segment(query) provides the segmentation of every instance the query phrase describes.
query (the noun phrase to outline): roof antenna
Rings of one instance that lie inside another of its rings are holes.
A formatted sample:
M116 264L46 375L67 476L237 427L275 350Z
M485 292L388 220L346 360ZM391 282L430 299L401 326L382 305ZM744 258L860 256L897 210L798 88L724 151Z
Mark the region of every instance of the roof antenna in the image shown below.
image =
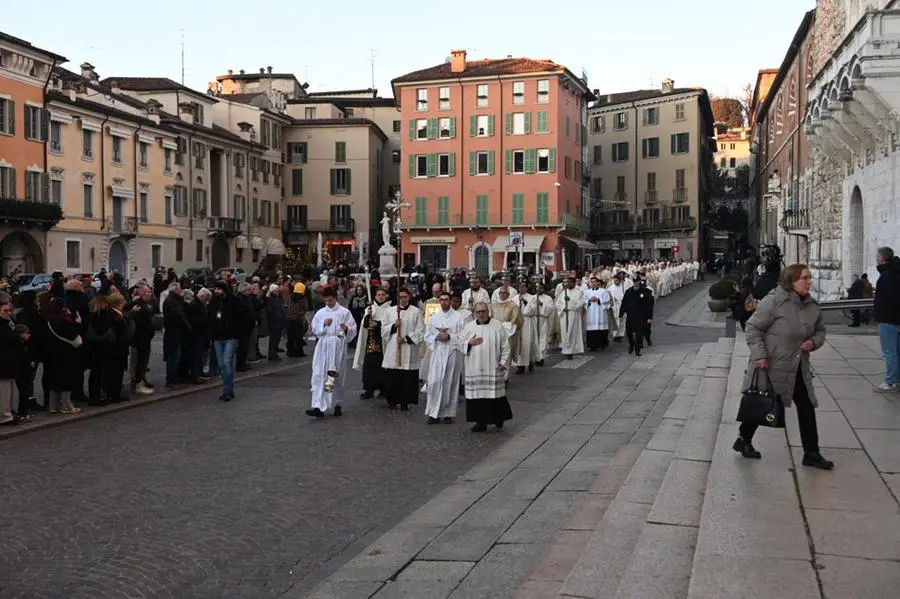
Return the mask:
M185 56L184 33L184 28L180 29L181 37L181 84L185 86Z
M376 88L375 73L375 50L370 48L370 55L371 77L371 88L374 89Z

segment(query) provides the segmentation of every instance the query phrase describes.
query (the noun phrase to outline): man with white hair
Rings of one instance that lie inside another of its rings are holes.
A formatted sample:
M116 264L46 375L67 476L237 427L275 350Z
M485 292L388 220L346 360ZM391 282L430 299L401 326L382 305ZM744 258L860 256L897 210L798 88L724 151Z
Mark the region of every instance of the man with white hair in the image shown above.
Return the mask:
M466 325L460 337L460 350L465 354L465 380L466 418L468 422L475 422L471 432L485 432L488 425L495 425L498 429L502 429L505 421L512 418L512 411L506 396L506 374L510 357L509 337L507 332L499 321L491 318L489 305L484 302L477 302L474 307L475 320Z
M169 284L168 293L163 305L164 326L163 352L166 363L166 386L170 387L179 383L179 368L182 356L182 349L187 338L191 333L191 328L185 313L185 303L181 296L182 291L180 283L174 282Z

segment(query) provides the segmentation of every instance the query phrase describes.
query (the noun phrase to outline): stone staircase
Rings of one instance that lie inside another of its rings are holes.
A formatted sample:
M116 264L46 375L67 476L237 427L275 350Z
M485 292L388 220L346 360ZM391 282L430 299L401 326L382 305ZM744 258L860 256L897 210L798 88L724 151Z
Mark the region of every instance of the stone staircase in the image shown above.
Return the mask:
M574 564L555 594L520 593L520 597L554 596L599 599L662 599L687 597L702 511L703 499L720 425L735 339L722 338L718 342L704 345L686 371L675 397L648 443L633 459L631 467L595 530L587 541L581 556ZM617 488L615 481L598 481L596 487Z
M604 599L717 599L727 597L764 597L768 599L822 599L794 478L794 464L782 430L760 429L758 436L766 458L763 462L740 459L732 450L742 381L749 354L742 336L705 345L681 383L676 396L649 442L636 457L598 524L584 544L582 553L567 572L556 573L562 585L538 587L534 580L520 590L519 599L553 597ZM594 488L617 488L616 480L598 480Z

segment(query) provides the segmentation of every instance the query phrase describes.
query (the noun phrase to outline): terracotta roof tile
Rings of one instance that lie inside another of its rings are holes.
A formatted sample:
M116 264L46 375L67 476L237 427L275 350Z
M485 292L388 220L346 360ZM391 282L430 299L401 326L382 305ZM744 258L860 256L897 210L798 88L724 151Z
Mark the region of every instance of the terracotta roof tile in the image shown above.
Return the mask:
M392 84L401 83L427 81L460 77L478 77L532 73L564 72L566 68L550 60L523 58L505 58L503 59L471 60L467 61L465 71L461 73L451 73L451 63L445 63L424 69L405 74L392 80Z
M328 97L335 98L340 97L343 95L353 95L365 93L372 94L373 98L377 93L377 89L371 88L366 88L364 89L356 89L332 91L310 92L306 96L313 97Z
M609 94L599 94L598 99L593 106L599 107L604 106L641 101L666 96L676 95L685 93L705 91L703 88L675 88L671 92L664 94L660 89L650 90L639 90Z
M2 40L28 49L45 55L53 59L59 63L68 62L68 59L55 53L37 47L27 41L5 33L0 32L0 40Z

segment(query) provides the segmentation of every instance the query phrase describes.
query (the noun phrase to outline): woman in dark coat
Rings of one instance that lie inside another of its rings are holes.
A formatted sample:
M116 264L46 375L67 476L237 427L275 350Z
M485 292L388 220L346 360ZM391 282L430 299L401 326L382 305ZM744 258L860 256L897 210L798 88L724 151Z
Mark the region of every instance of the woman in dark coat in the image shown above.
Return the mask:
M184 313L193 333L185 339L182 360L185 366L184 379L193 384L200 384L203 376L203 371L206 353L210 343L209 319L206 304L190 290L186 290L181 293L185 303Z
M95 406L104 406L110 403L105 391L107 387L106 378L116 352L116 346L117 336L112 327L112 313L107 295L98 295L90 301L90 316L85 335L86 347L90 372L89 379L89 392L88 405Z
M835 466L820 454L815 408L818 404L813 386L810 353L822 347L825 341L825 328L823 316L817 303L809 294L813 282L809 268L802 264L793 264L785 269L778 286L761 300L752 317L747 321L746 341L750 351L750 358L742 389L750 389L755 374L761 389L770 389L779 394L786 407L796 406L801 439L804 451L803 465L828 470ZM761 455L751 444L758 425L742 421L733 449L748 458L760 459Z
M111 344L104 369L104 391L108 400L112 403L118 403L123 400L122 390L124 374L127 368L128 358L134 333L134 324L124 312L125 300L121 294L113 293L107 299L109 307L109 325L115 336L114 340Z
M72 407L71 395L82 373L76 358L76 351L82 344L80 317L73 318L66 308L63 300L59 298L50 298L44 312L47 323L48 334L44 351L45 360L43 366L49 392L49 410L55 413L72 414L80 412L80 408Z
M287 305L287 355L290 357L301 357L305 356L303 334L304 336L306 323L305 314L306 310L305 287L300 283L296 283Z

